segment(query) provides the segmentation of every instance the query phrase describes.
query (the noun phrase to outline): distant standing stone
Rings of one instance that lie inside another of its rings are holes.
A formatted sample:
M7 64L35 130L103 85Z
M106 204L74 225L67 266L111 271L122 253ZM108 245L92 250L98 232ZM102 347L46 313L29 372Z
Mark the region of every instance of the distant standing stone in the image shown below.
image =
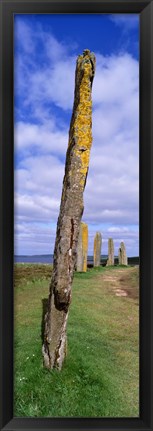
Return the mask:
M127 259L126 250L124 242L121 242L120 247L118 253L119 266L120 265L125 265L127 266L128 264Z
M96 232L96 234L94 240L94 267L96 267L100 266L101 254L102 238L102 236L100 232Z
M82 222L81 221L80 227L78 243L77 252L77 271L80 272L86 272L87 270L87 264L88 246L88 226L86 223Z
M108 255L107 266L115 265L114 264L114 243L112 238L109 238L108 241Z

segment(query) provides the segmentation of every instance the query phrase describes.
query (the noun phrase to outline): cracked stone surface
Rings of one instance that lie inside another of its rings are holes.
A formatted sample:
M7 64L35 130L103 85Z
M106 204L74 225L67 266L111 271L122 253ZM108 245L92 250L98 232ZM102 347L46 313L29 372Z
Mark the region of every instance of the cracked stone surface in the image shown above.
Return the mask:
M63 185L60 209L57 225L56 237L54 253L52 278L51 279L48 303L48 310L45 316L45 322L44 341L42 350L44 362L44 366L50 369L55 367L61 370L66 353L67 338L66 333L66 329L69 307L71 300L71 289L75 265L76 265L77 248L80 224L84 208L83 203L83 193L86 183L88 173L90 152L92 141L92 101L91 96L92 88L92 84L95 72L95 55L87 49L82 54L78 56L77 60L75 78L75 87L73 111L70 126L68 147L66 156L65 173L63 181Z

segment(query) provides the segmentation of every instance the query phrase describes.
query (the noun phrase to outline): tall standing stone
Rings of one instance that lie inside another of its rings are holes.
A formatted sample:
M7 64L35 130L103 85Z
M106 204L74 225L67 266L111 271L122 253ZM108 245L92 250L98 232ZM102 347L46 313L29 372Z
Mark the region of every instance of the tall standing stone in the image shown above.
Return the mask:
M112 238L109 238L108 241L108 255L107 266L115 265L114 264L114 243Z
M121 242L120 247L118 253L119 266L120 265L126 265L127 267L128 263L127 258L125 245L124 242Z
M78 241L77 252L77 271L80 272L86 272L87 270L87 264L88 246L88 226L86 223L82 222L81 221L80 228Z
M71 299L71 289L76 259L78 238L81 218L83 213L83 193L85 186L88 172L90 151L92 140L92 103L91 96L92 86L95 70L95 55L88 50L85 50L82 55L78 56L76 67L74 103L69 133L69 142L66 157L65 174L63 182L63 186L59 216L57 226L52 275L50 286L50 292L48 302L48 310L45 316L45 320L44 341L42 350L44 361L44 366L50 369L54 367L61 369L66 352L66 330L69 306Z
M100 266L101 256L101 252L102 240L102 236L100 232L97 232L94 239L94 267L96 267Z

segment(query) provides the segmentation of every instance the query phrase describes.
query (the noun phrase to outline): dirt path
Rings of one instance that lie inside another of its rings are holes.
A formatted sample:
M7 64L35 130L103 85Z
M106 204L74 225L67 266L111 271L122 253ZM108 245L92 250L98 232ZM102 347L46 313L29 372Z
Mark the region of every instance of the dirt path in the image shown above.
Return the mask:
M100 278L108 285L108 289L112 290L116 296L130 297L137 300L139 297L139 270L138 266L134 267L107 269L104 273L99 275Z

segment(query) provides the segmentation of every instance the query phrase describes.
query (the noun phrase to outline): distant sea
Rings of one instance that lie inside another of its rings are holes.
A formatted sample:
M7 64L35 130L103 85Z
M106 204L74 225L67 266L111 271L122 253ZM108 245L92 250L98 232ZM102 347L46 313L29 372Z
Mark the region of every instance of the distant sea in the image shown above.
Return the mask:
M29 256L25 255L15 255L14 258L14 262L17 263L30 263L37 264L35 263L42 264L52 264L53 262L53 255L49 254L51 255L33 255ZM133 265L138 265L139 263L139 257L128 257L128 264ZM88 256L87 260L88 264L93 264L93 256ZM101 258L101 263L107 260L107 255L103 255ZM115 264L118 264L118 259L116 255L115 258Z
M14 262L17 263L29 263L52 264L53 262L53 255L33 255L29 256L25 255L16 256L18 255L14 256Z
M14 258L14 262L17 263L29 263L52 264L53 262L53 255L33 255L29 256L25 255L20 255L20 256L15 255ZM92 262L93 258L92 256L88 256L88 262ZM107 258L107 256L103 256L103 258Z

